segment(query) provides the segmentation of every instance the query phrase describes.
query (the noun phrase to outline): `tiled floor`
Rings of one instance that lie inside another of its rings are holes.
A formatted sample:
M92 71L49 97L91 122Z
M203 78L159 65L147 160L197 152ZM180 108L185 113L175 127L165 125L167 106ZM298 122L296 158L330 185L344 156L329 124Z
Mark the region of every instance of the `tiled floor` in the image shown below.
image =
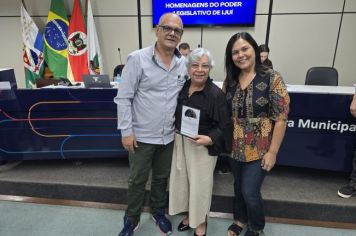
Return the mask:
M0 201L0 236L117 236L122 226L123 211L117 210L91 208L51 205L5 201ZM356 236L356 230L337 229L316 227L283 224L271 223L267 223L264 234L270 236L335 236ZM162 235L155 226L148 213L143 213L139 229L135 232L135 236L158 236ZM231 222L229 219L210 218L208 224L208 236L215 236L226 235L226 229ZM170 217L175 228L183 216ZM191 231L180 233L176 231L172 235L188 236L194 233Z

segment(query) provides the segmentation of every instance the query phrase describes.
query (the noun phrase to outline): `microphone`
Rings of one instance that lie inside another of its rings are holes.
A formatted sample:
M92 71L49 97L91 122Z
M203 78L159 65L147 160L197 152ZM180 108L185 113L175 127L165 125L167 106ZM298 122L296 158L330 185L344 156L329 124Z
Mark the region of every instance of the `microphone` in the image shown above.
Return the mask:
M118 49L120 60L120 64L122 64L121 53L121 51L119 47Z
M201 46L202 45L198 44L198 48L201 48Z

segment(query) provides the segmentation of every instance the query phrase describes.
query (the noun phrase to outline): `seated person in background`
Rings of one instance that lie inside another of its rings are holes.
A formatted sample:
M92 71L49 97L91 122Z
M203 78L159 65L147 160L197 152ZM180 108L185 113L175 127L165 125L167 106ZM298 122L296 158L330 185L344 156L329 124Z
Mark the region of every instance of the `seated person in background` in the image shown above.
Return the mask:
M259 46L260 56L262 64L270 68L271 69L273 69L273 65L271 60L269 60L268 56L270 51L268 46L264 44L262 44Z
M343 198L349 198L353 195L356 194L356 152L355 152L353 160L353 169L350 176L350 181L348 185L341 187L338 191L338 195ZM350 112L352 116L356 118L356 93L353 97L353 99L350 106Z
M178 48L181 54L186 57L189 55L190 51L190 47L188 43L187 43L184 42L180 44Z

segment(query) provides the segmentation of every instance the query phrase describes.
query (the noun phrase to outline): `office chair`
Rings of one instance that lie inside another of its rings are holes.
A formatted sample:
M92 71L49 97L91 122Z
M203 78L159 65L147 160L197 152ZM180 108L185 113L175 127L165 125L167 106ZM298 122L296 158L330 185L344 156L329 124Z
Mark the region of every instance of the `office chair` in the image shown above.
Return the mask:
M119 64L121 65L118 65L114 68L113 77L116 77L118 73L120 76L121 76L123 68L124 68L124 64Z
M311 67L307 72L306 76L305 85L312 85L331 86L338 86L338 72L335 68L331 67Z
M7 68L1 69L0 67L0 81L3 82L9 82L11 87L11 89L17 89L17 84L15 75L14 70L13 68Z

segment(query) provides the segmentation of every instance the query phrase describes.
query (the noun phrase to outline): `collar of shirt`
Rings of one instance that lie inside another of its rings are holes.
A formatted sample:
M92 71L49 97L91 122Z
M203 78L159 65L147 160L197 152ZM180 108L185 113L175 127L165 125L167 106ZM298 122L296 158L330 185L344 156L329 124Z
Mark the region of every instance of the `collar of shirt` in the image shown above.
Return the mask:
M183 60L182 56L178 49L176 47L174 51L174 56L172 59L172 61L169 69L167 69L161 60L159 56L155 52L155 48L157 43L152 46L151 47L151 58L153 62L154 63L158 66L165 70L166 71L171 71L176 65L178 61Z
M213 80L209 77L206 82L204 87L202 91L198 91L196 92L201 92L206 96L210 95L209 94L208 90L213 82ZM189 91L189 88L191 83L191 79L189 79L185 84L183 89L184 93L188 95Z
M152 55L152 59L155 60L156 53L155 52L155 48L157 44L156 42L152 47L151 49ZM175 47L174 54L177 58L181 58L182 56L182 55L178 49L176 48Z

